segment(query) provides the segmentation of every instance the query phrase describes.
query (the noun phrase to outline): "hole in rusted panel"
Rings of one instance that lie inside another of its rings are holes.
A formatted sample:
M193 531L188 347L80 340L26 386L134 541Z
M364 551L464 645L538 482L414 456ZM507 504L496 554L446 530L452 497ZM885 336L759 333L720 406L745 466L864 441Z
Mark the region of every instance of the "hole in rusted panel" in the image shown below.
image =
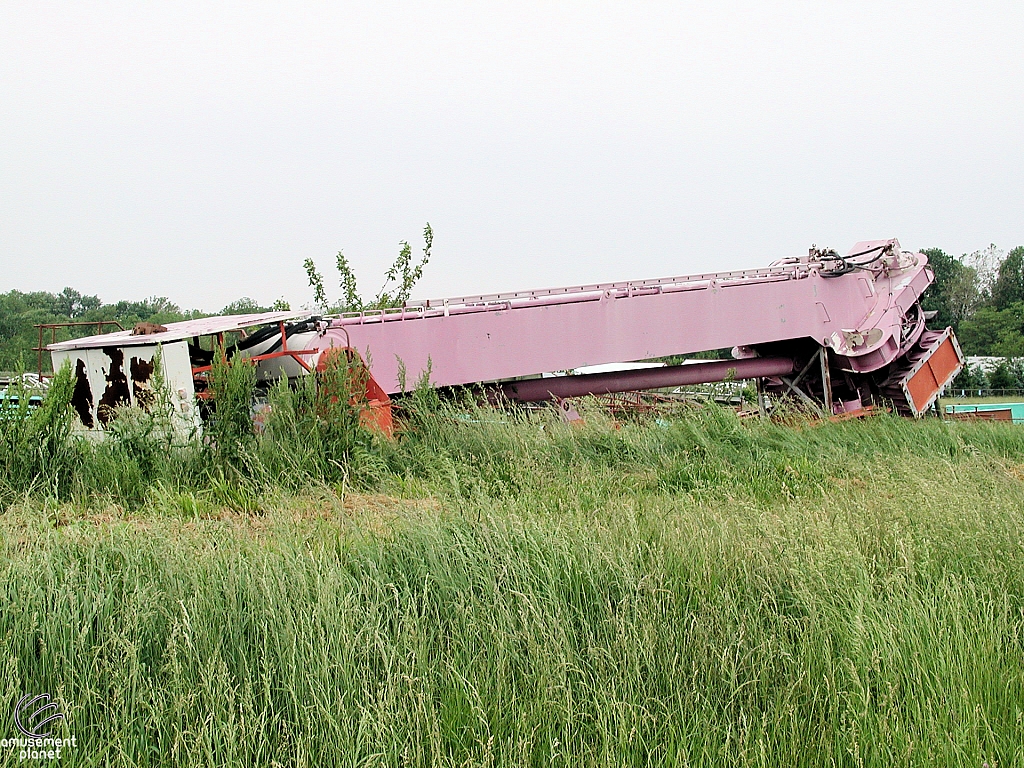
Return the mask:
M94 427L94 420L92 414L93 398L84 360L78 358L75 373L75 384L71 400L71 404L77 413L83 425L90 430Z
M115 416L115 408L129 405L129 389L127 379L123 370L124 357L123 350L115 347L103 348L103 351L111 361L109 372L106 377L107 385L97 408L97 417L101 425L107 425Z
M149 412L153 404L155 395L150 381L154 368L153 363L133 356L130 360L130 374L132 382L132 390L137 406Z

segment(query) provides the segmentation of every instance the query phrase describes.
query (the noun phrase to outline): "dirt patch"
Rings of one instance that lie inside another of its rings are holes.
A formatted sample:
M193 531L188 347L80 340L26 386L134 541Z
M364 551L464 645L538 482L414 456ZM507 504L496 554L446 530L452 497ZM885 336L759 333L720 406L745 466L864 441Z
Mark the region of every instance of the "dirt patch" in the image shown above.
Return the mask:
M442 505L436 498L410 499L381 494L346 493L343 498L327 493L311 498L299 497L287 500L285 507L278 512L278 516L287 516L293 523L342 521L378 535L389 535L405 523L438 518L442 511Z
M0 527L0 536L11 550L20 551L33 546L51 536L62 534L70 538L88 537L119 528L145 535L183 535L189 538L198 538L216 533L243 538L259 538L286 529L320 529L324 527L339 526L349 531L387 537L407 523L437 519L443 512L442 504L434 498L410 499L382 494L345 493L344 498L325 490L316 494L267 499L260 512L246 513L217 505L200 514L190 515L183 509L180 514L169 514L166 508L129 512L117 505L85 510L66 504L56 508L25 507L11 510Z

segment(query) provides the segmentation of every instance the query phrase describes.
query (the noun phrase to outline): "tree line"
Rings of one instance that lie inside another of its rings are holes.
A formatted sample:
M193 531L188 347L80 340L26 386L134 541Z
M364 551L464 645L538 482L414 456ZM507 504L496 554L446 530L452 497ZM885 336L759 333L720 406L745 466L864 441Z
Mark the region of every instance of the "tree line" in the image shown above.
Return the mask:
M166 297L152 297L139 301L123 300L105 304L97 295L84 295L72 288L68 287L59 293L10 291L0 294L0 371L34 370L38 356L32 350L38 343L38 333L34 325L50 323L116 321L127 329L140 322L165 323L209 316L215 314L194 309L183 309ZM241 314L285 308L280 302L271 307L264 307L248 297L243 297L227 305L218 314ZM58 341L96 333L96 326L81 326L73 328L58 329L56 337ZM50 355L43 354L44 371L50 369ZM47 329L44 333L44 345L51 342L51 332ZM109 332L117 329L107 325L103 332Z
M922 299L923 308L937 312L931 326L936 327L953 326L965 354L1005 357L1024 357L1024 245L1005 253L992 244L985 249L956 258L937 248L923 250L935 274L935 282Z
M922 298L922 307L937 313L929 325L935 328L950 326L954 329L964 353L969 356L991 356L1005 358L988 371L976 366L967 366L954 383L954 387L963 390L1024 390L1024 364L1015 358L1024 357L1024 246L1019 246L1006 253L993 244L986 248L957 257L937 248L924 249L935 275L935 281Z
M97 295L84 295L68 286L61 293L9 291L0 295L0 371L32 370L38 357L32 350L40 340L35 325L53 323L115 321L127 329L140 322L161 324L219 314L244 314L291 309L286 301L279 299L271 306L261 306L251 298L243 297L229 304L217 313L183 309L165 297L151 297L142 301L121 301L105 305ZM313 306L324 314L379 309L403 305L409 298L431 256L434 233L429 222L424 226L422 255L415 257L409 241L401 240L399 254L385 274L382 286L372 299L363 299L358 292L356 276L343 253L338 251L336 263L342 295L336 302L328 302L323 276L312 259L307 258L303 264L313 293ZM96 326L83 326L57 329L56 341L97 333ZM43 355L44 370L50 370L50 355ZM44 334L44 346L54 338L48 329ZM107 326L103 332L115 330Z

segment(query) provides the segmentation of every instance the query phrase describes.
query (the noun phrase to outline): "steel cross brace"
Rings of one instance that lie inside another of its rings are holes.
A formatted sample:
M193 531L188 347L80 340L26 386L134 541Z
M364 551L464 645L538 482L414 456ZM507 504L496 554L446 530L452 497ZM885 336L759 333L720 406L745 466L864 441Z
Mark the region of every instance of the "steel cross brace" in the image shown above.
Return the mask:
M815 364L820 361L824 364L822 357L824 349L822 348L814 355L796 377L792 380L785 377L780 377L781 381L800 399L807 404L823 415L827 415L825 409L823 408L804 392L798 388L799 383Z

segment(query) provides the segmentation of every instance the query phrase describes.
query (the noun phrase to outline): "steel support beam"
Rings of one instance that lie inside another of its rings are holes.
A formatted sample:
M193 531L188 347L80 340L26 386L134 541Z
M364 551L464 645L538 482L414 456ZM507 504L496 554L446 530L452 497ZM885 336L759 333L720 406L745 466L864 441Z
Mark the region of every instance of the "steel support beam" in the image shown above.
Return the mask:
M501 386L501 392L510 400L524 402L639 390L657 389L714 382L782 376L794 372L794 361L789 358L751 358L738 360L716 361L621 372L563 376L515 381Z

